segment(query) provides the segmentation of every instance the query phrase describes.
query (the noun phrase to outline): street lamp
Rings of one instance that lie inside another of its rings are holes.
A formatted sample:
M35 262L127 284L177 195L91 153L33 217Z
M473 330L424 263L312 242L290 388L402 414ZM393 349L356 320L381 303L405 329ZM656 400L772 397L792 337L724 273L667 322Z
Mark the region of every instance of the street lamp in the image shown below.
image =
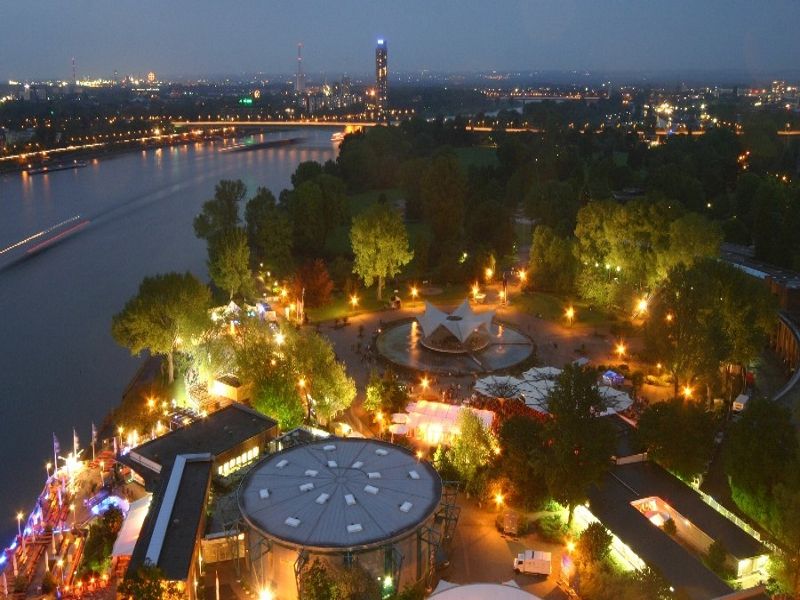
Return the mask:
M636 313L640 315L645 313L648 308L648 301L646 297L642 297L637 303L636 308Z
M353 294L350 298L350 303L353 309L354 311L358 305L359 300L357 295Z
M619 342L616 346L615 351L618 356L619 360L623 358L626 352L626 347L624 343L623 342Z
M571 306L565 310L565 316L570 326L571 326L575 317L575 312L574 308Z
M414 286L412 286L410 290L410 295L411 293L412 300L416 301L416 300L418 296L418 289Z
M18 524L18 533L19 537L22 537L21 522L24 516L22 512L18 512L16 516Z
M485 275L487 283L489 283L493 277L494 273L493 269L491 267L487 267L485 270Z
M284 342L285 340L285 336L282 332L278 332L275 336L275 342L277 346L281 346Z
M46 471L48 479L49 481L50 475L50 470L52 466L52 463L48 462L46 464Z
M692 396L693 391L691 386L687 385L685 385L682 390L682 393L685 399L689 400Z

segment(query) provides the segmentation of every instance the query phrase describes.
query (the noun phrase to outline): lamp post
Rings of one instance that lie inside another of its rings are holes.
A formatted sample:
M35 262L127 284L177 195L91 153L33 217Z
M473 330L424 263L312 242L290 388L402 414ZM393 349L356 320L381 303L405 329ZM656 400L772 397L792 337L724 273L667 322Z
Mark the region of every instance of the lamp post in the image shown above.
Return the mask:
M417 299L418 295L418 289L414 286L412 286L410 290L411 298L412 296L412 300L414 303Z
M571 326L575 317L575 311L573 307L569 306L565 311L565 316L567 320L569 325Z
M16 516L18 524L18 535L22 538L21 522L24 516L22 512L18 512Z
M357 294L353 294L350 298L350 303L353 311L355 311L358 305L359 301Z

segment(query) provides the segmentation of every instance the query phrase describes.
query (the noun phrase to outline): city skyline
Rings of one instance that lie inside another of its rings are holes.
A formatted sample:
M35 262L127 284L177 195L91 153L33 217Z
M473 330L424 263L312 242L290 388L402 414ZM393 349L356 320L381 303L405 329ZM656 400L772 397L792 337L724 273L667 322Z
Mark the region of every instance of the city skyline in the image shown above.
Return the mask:
M167 77L236 73L293 73L298 42L303 42L305 73L368 73L372 70L370 50L381 37L393 45L393 72L429 70L442 72L499 70L686 71L735 71L750 75L795 70L800 41L785 25L800 20L800 5L788 1L772 3L773 10L761 11L757 4L708 2L700 6L684 1L662 5L652 1L599 5L582 0L554 3L508 3L501 8L482 2L443 2L432 7L415 0L402 6L369 4L353 0L332 6L318 1L298 5L240 4L235 7L181 1L163 5L124 2L107 5L91 0L82 0L59 6L39 1L4 6L9 23L35 23L38 52L30 52L30 27L9 28L0 53L0 78L70 78L72 57L76 58L78 77L154 71Z

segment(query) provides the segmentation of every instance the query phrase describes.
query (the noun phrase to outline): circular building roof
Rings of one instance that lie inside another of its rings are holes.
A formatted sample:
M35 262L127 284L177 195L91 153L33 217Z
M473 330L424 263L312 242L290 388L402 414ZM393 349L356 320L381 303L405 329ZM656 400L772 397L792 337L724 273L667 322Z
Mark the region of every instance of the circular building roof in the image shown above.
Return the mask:
M503 584L483 583L459 585L451 584L444 585L440 584L429 598L439 600L484 600L488 598L495 600L539 600L538 597L521 589L513 582Z
M365 547L386 542L413 530L430 517L440 502L442 485L440 477L428 463L418 461L413 454L402 448L376 439L333 439L288 449L268 457L253 467L242 482L239 491L239 507L246 521L265 536L293 546L323 550Z

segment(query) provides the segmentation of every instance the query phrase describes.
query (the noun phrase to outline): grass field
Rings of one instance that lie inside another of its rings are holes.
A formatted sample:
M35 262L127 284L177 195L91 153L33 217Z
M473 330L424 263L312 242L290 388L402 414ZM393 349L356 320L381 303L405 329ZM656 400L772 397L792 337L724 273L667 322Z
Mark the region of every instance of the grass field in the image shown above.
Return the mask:
M582 302L572 300L544 292L533 292L535 293L512 296L511 301L514 306L529 314L538 315L547 320L564 322L567 308L571 306L575 311L574 323L592 325L596 326L609 322L609 316L605 313Z

